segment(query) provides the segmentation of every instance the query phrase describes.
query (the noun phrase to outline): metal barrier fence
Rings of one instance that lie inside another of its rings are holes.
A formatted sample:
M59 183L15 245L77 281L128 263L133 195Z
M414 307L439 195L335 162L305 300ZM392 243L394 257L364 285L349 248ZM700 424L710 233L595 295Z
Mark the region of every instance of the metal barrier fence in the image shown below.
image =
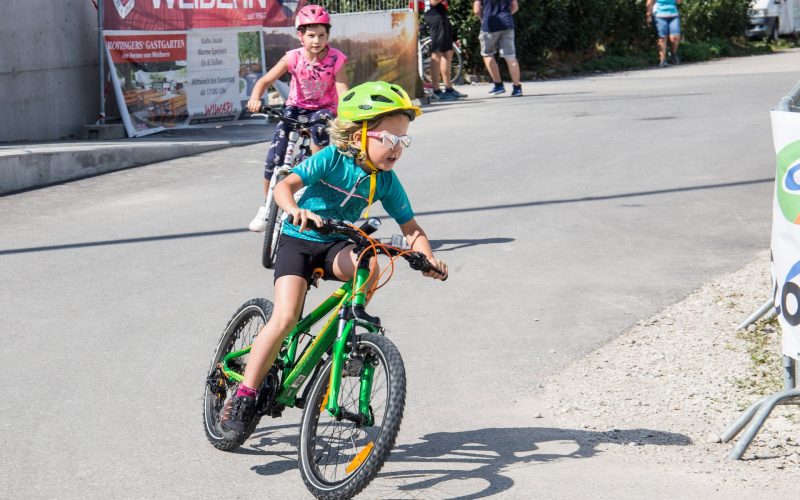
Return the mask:
M409 0L316 0L314 3L321 5L331 14L340 13L349 13L391 10L405 8L409 8L410 3Z
M780 405L800 405L800 391L797 387L796 373L797 369L795 359L789 356L783 355L784 379L784 391L762 397L748 408L721 436L721 442L727 442L734 438L749 423L745 432L730 452L727 458L739 461L756 436L774 408ZM800 100L800 82L777 105L776 110L786 112L800 112L798 104ZM742 329L764 317L770 318L776 314L775 305L772 297L741 324L737 329Z

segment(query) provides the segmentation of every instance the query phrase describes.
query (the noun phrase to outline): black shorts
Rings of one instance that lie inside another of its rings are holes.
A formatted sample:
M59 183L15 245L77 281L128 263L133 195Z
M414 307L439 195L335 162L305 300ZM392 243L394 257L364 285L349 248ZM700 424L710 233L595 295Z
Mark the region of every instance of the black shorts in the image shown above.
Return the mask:
M447 16L432 15L428 16L426 14L425 20L430 29L431 43L431 52L443 53L448 51L453 50L454 35L455 35L452 25Z
M343 240L327 243L323 243L296 238L282 234L279 239L274 270L274 280L286 275L294 275L303 277L310 282L314 269L320 268L324 269L323 279L330 280L336 280L333 270L333 264L336 257L342 249L353 243L348 240Z

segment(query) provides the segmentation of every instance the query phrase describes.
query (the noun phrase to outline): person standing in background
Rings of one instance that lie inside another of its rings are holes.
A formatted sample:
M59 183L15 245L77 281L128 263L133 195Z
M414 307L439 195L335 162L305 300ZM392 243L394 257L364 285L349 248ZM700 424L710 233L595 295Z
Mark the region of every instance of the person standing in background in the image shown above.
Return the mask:
M666 57L667 51L667 37L671 46L671 63L676 65L680 64L680 58L678 54L678 49L681 37L681 29L679 12L678 7L682 2L682 0L647 0L646 6L647 24L655 23L658 36L659 67L664 67L668 66Z
M451 66L453 55L453 44L455 37L455 31L449 19L447 0L425 0L425 6L424 19L430 30L431 44L431 81L433 92L431 98L446 101L456 100L467 96L457 91L452 87L451 76ZM445 89L440 90L440 76Z
M499 68L494 56L499 50L500 56L505 59L513 84L511 97L522 96L522 88L520 78L520 70L515 52L513 15L520 9L517 0L475 0L473 6L473 12L481 21L480 40L481 52L485 65L495 86L488 93L494 95L505 93L506 89L502 81Z

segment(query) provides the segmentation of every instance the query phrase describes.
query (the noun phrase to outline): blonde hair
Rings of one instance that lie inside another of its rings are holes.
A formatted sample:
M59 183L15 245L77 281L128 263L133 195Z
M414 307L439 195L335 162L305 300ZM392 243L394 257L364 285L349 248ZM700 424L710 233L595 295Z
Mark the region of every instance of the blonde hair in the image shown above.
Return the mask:
M328 127L331 142L341 153L355 158L360 152L360 148L354 146L351 138L354 133L361 131L363 122L356 122L341 120L338 117L331 121ZM390 112L382 114L367 121L367 129L372 130L379 126L383 118L394 115L401 115L408 116L407 110L395 110Z

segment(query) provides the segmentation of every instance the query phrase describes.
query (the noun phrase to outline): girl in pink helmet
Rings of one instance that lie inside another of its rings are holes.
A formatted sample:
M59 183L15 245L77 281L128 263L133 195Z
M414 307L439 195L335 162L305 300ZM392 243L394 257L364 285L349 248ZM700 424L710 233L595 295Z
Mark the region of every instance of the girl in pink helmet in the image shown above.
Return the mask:
M254 86L246 108L251 112L260 112L262 104L261 97L272 84L287 72L292 76L284 116L295 119L302 115L308 116L312 137L311 150L315 153L329 144L329 137L326 129L328 121L336 116L338 96L348 90L349 86L344 66L348 59L342 52L329 46L330 16L320 5L307 5L297 12L295 24L302 47L287 52ZM269 148L264 168L264 191L266 196L274 169L282 164L287 147L288 131L282 122L278 122L272 143ZM263 232L266 228L266 218L269 208L262 204L249 226L250 231Z

